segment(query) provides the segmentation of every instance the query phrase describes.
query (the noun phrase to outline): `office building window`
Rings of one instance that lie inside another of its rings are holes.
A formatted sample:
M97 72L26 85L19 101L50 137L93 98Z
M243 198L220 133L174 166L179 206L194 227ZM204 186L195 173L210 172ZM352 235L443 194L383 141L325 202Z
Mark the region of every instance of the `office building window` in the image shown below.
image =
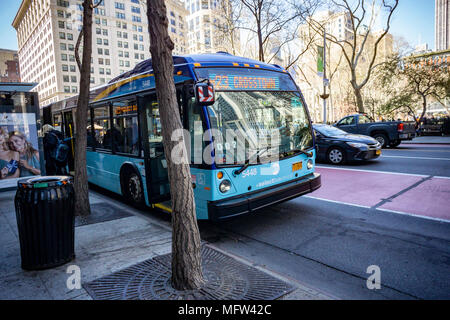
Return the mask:
M116 18L121 19L126 19L126 18L124 13L116 12Z
M125 10L125 6L124 3L115 2L115 7L116 9Z

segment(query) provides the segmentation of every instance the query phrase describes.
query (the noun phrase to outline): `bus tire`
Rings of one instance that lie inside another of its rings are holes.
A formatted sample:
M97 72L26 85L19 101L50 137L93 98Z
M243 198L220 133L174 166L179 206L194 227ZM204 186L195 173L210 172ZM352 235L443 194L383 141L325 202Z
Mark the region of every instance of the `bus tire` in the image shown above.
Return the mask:
M141 209L145 207L145 200L144 196L143 187L140 177L135 171L136 170L128 169L124 170L122 180L122 193L127 203L133 206L133 207Z

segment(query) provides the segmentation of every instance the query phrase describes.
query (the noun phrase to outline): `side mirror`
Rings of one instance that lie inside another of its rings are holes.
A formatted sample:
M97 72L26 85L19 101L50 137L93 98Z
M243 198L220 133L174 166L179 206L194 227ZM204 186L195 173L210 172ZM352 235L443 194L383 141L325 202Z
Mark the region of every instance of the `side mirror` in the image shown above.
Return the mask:
M201 106L206 106L213 105L215 102L215 91L213 85L208 81L210 80L205 80L201 82L197 82L194 86L194 90L197 104Z

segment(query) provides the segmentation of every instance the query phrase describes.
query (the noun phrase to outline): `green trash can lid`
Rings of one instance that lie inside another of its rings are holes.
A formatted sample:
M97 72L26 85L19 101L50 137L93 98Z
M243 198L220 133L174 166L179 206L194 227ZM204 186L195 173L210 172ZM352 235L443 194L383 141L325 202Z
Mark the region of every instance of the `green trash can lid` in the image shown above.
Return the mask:
M18 181L18 187L21 188L35 188L33 189L39 188L56 187L68 184L72 184L73 180L72 177L68 176L41 176L39 177L35 177L23 179Z

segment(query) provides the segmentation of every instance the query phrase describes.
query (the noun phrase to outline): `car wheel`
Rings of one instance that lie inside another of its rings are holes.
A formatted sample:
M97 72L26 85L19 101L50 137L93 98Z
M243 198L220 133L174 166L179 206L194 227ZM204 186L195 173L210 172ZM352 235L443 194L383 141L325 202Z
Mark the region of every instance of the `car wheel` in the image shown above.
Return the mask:
M339 165L344 163L345 161L345 155L341 148L331 148L328 152L327 158L332 164Z
M389 143L387 136L384 134L379 133L381 134L376 134L372 137L376 140L381 144L382 148L385 148Z
M125 176L122 187L122 192L127 202L131 205L137 208L143 208L145 204L144 195L142 184L140 178L138 174L134 172L128 172Z

